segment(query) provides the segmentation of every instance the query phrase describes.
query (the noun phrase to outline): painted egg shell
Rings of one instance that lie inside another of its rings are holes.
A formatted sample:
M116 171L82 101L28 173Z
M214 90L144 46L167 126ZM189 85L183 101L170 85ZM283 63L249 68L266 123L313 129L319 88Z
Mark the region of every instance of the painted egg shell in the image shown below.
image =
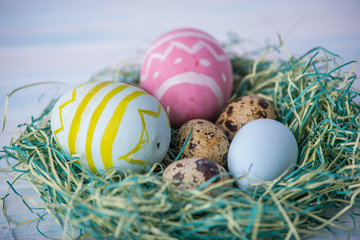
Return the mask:
M297 161L298 155L298 146L295 138L292 132L283 124L275 120L269 119L258 119L250 122L245 125L238 131L230 145L228 156L228 167L229 171L235 178L239 178L237 185L246 187L251 184L258 183L262 181L271 181L283 174L284 172L293 170Z
M170 142L170 126L166 112L155 98L139 88L123 83L110 81L92 82L81 85L66 92L56 103L51 113L51 128L56 141L65 154L77 154L80 159L80 164L88 170L94 173L101 170L112 168L136 172L144 171L154 163L162 161L168 149Z
M212 121L222 108L229 98L231 93L233 84L231 64L227 55L217 40L208 34L202 31L194 29L185 28L171 31L158 38L151 46L146 54L141 68L140 83L142 88L149 92L158 99L165 109L169 109L169 116L172 126L179 127L188 120L198 118Z

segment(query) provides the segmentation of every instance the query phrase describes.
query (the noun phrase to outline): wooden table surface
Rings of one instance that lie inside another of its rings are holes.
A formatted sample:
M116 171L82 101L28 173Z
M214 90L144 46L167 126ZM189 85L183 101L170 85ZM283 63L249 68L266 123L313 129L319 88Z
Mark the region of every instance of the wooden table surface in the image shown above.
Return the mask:
M360 1L355 0L281 1L253 1L217 0L149 1L83 0L79 1L15 0L0 0L0 117L4 115L5 98L12 90L25 85L41 82L60 82L68 85L54 84L39 85L16 92L9 100L6 128L0 136L0 148L8 144L18 125L39 114L51 99L58 96L70 87L75 86L88 80L90 76L109 66L134 61L140 62L142 56L153 40L164 32L180 27L194 27L206 31L222 42L227 40L227 34L232 31L238 34L244 43L239 49L240 54L271 44L278 44L278 33L284 40L285 46L291 54L300 55L314 47L321 46L342 56L343 61L360 60ZM10 190L6 181L11 181L14 177L0 172L0 197L7 195L5 204L8 214L15 223L37 218L36 213L32 213L24 204L21 199L14 191ZM37 221L19 225L8 225L2 211L0 217L0 239L46 239L37 230ZM333 234L325 236L315 236L309 239L360 239L360 219L354 215L357 229L351 232L335 229ZM62 231L49 215L45 215L38 228L50 238L62 238ZM17 192L35 207L42 203L27 182L19 181L16 186ZM338 220L346 226L354 228L354 223L350 215L344 215ZM6 161L0 161L0 168L7 168ZM359 65L355 70L359 74ZM360 90L360 81L356 85ZM37 213L41 214L43 210L39 209ZM328 211L329 216L334 212Z

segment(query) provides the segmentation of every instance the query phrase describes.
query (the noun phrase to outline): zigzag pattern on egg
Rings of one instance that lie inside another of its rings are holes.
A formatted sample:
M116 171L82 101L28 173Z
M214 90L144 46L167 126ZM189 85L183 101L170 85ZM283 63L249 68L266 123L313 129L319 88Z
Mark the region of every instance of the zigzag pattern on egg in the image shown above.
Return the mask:
M60 127L57 129L53 131L56 141L56 142L60 142L57 139L57 134L60 132L64 130L64 126L62 118L62 110L68 105L76 100L76 89L83 86L87 84L88 84L92 83L90 82L81 85L73 89L71 99L65 102L59 107L60 115ZM61 146L59 146L60 148L61 150Z
M217 54L215 50L208 44L205 42L201 40L197 42L191 47L181 42L177 41L171 41L170 45L169 46L165 51L164 53L158 52L151 53L151 55L147 58L149 59L146 64L145 71L145 72L141 77L142 80L146 80L148 76L149 69L154 59L160 59L162 62L165 61L170 54L174 49L176 47L177 49L181 49L189 54L195 54L199 52L201 50L205 48L206 49L212 54L217 61L225 61L228 57L224 54ZM182 60L181 58L177 58L174 62L174 64L180 63ZM207 67L211 63L207 62L203 62L203 66ZM156 75L154 75L154 78L156 78Z
M147 61L145 65L145 73L141 77L141 81L145 81L148 77L149 72L149 68L150 68L154 59L158 59L163 63L173 51L175 49L180 49L188 54L193 55L197 54L201 50L205 49L219 62L223 62L227 60L227 54L218 54L213 47L208 44L203 40L199 40L191 47L182 42L178 41L171 41L169 45L163 53L159 52L152 52ZM195 74L193 71L184 75L180 74L172 77L165 80L154 93L154 96L161 100L162 97L169 88L174 87L185 82L198 85L209 87L216 96L219 104L218 108L221 109L224 101L224 97L221 91L221 88L217 82L212 78L206 75L202 75L194 76ZM187 32L180 34L173 34L167 37L168 41L178 37L187 36L198 36L193 32ZM203 67L209 67L212 63L207 59L200 59L199 62ZM152 77L154 79L158 77L160 73L157 70ZM222 72L222 78L224 82L228 81L226 75ZM176 64L182 62L182 58L178 58L173 62ZM201 38L210 39L204 35L201 35ZM160 38L159 42L162 42Z
M158 105L158 109L156 112L154 111L139 109L138 110L141 120L143 128L138 144L130 151L126 154L117 158L120 160L124 160L131 164L139 164L141 165L148 164L148 162L143 160L137 159L133 159L132 156L134 154L144 147L144 143L150 144L149 143L149 139L148 132L146 126L146 122L144 116L144 115L148 115L154 117L154 118L158 118L161 112L162 108L160 104ZM144 134L145 132L146 140L142 139L144 138ZM169 121L168 123L169 127L170 127Z
M54 107L52 115L52 128L55 139L63 151L69 154L79 154L82 161L86 168L94 173L102 169L108 169L114 167L126 168L126 164L119 163L123 161L130 165L138 166L134 168L130 167L131 170L139 171L139 166L151 165L155 162L161 161L166 153L170 140L170 130L169 121L165 112L161 105L151 95L140 89L130 85L117 82L107 81L105 82L92 82L76 87L69 93L64 95L57 103ZM163 147L149 158L146 157L148 153L155 149L152 145L156 144L160 146L160 142L162 142ZM160 131L153 131L149 134L148 124L152 130L160 127ZM145 150L143 155L141 152L144 148L150 148L150 150ZM151 117L145 119L145 115ZM125 125L133 124L133 126L125 126ZM154 140L159 141L154 144ZM68 101L69 95L72 95Z

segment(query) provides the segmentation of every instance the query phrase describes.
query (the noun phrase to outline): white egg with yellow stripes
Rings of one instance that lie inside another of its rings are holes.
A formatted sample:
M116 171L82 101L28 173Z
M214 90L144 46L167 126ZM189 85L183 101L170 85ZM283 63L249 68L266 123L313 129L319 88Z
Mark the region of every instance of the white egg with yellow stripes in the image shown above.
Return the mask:
M148 93L134 86L124 83L109 81L102 82L89 82L74 88L65 93L56 103L51 113L51 128L56 141L64 153L79 156L80 164L87 170L95 173L101 170L112 168L135 172L142 172L154 164L163 160L169 147L171 135L169 120L166 113L158 101Z

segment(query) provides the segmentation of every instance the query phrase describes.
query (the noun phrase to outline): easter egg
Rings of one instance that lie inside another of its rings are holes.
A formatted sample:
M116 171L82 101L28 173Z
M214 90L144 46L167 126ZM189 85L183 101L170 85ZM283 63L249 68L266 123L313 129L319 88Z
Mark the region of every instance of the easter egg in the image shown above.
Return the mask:
M237 181L237 185L246 187L252 184L258 183L262 181L271 181L283 174L283 173L292 171L297 163L298 153L298 146L295 138L291 131L284 125L276 120L268 119L258 119L250 122L243 126L236 134L232 142L231 142L228 154L228 166L229 172L236 178L240 178Z
M166 113L160 103L152 96L146 92L132 85L113 81L95 82L86 83L71 89L62 96L53 107L51 115L51 127L55 140L65 154L79 156L80 164L87 170L95 173L101 170L112 168L135 172L142 172L155 163L162 161L168 149L170 142L170 124Z
M177 128L187 121L196 118L212 121L220 111L229 98L231 94L233 83L231 64L227 55L224 50L215 38L204 32L196 29L183 28L171 31L161 36L152 43L145 56L142 65L140 75L140 83L142 88L150 93L159 100L163 107L169 111L169 116L171 125Z

